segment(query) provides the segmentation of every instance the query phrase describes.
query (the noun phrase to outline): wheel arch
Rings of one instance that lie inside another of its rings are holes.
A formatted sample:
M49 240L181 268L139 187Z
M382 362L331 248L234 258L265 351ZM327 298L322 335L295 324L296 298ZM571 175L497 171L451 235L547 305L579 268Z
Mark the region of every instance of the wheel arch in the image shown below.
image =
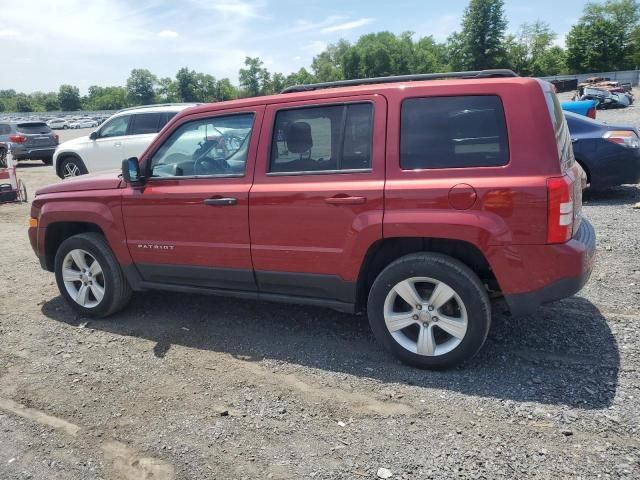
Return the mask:
M409 254L423 252L442 253L460 261L470 268L490 290L500 291L500 287L488 260L478 247L467 241L456 239L424 237L395 237L381 239L370 246L364 258L357 281L356 304L356 309L361 311L366 304L369 291L379 273L388 265L399 258Z
M59 221L48 224L45 233L44 243L45 259L45 263L47 270L54 271L55 256L60 246L66 239L78 234L91 232L98 233L104 236L104 232L102 228L95 223L90 222L72 221Z

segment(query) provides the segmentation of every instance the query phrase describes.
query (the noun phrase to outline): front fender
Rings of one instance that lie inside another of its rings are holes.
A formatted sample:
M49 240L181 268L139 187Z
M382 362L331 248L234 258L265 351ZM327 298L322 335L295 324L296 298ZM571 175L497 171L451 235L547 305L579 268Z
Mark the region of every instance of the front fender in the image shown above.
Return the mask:
M121 190L101 190L88 192L65 192L64 197L58 197L54 194L38 196L34 202L39 204L38 225L36 244L40 256L45 254L45 242L47 228L54 223L67 222L87 223L96 225L102 231L118 261L123 266L130 265L132 261L127 247L121 205Z

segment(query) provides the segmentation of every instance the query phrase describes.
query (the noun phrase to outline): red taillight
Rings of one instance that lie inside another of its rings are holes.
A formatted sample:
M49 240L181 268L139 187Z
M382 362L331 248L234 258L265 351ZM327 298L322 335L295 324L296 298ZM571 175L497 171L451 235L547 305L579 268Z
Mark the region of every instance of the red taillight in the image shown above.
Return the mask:
M587 113L587 117L594 119L596 119L596 109L597 108L593 107L589 109L588 109Z
M572 180L567 174L562 177L547 178L548 204L548 212L547 243L563 243L569 240L572 235L574 208L572 193Z
M19 135L11 135L9 138L9 140L13 143L23 143L27 140L26 136L17 134Z
M56 144L60 143L59 142L59 135L57 133L53 133L53 137L55 141Z

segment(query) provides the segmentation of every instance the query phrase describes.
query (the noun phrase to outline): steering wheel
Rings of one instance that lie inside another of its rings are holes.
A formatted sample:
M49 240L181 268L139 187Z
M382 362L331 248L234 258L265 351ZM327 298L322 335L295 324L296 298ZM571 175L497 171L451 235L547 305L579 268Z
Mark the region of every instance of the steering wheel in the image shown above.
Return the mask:
M205 156L201 157L194 161L194 175L204 175L231 173L231 167L226 160L222 159L215 159Z

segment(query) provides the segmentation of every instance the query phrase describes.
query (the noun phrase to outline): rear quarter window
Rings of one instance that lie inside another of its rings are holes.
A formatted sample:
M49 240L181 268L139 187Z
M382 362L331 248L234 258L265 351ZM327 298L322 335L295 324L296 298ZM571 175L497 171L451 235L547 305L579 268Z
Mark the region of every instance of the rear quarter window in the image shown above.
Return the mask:
M403 170L501 166L509 163L508 139L503 106L499 96L488 95L482 96L425 97L408 99L403 102L401 113L400 164Z

